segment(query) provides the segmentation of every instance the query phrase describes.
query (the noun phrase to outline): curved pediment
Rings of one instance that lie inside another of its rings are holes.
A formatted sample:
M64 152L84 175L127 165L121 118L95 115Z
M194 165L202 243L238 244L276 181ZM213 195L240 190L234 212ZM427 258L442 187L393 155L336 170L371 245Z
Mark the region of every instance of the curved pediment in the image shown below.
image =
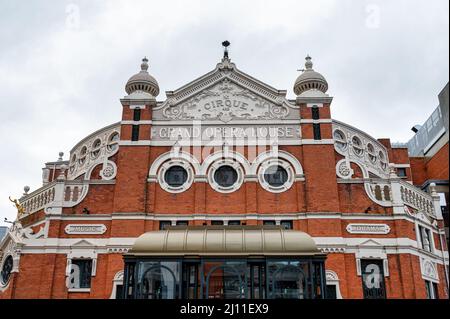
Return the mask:
M198 120L203 121L216 120L227 123L233 120L268 120L299 119L298 113L292 110L298 108L286 98L286 91L280 91L240 71L227 59L223 59L213 71L191 82L177 90L168 92L166 101L153 110L153 120Z

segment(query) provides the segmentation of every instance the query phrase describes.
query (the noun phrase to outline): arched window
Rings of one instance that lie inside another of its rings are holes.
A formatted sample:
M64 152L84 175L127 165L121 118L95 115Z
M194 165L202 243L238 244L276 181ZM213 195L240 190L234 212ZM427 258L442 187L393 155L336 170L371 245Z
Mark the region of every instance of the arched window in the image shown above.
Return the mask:
M277 299L303 299L307 298L307 284L306 280L305 275L302 270L298 267L294 265L285 265L273 272L272 291L272 298Z
M176 277L174 273L169 267L163 265L159 265L150 268L144 273L142 277L141 294L143 299L177 299L178 295L177 288L177 281Z

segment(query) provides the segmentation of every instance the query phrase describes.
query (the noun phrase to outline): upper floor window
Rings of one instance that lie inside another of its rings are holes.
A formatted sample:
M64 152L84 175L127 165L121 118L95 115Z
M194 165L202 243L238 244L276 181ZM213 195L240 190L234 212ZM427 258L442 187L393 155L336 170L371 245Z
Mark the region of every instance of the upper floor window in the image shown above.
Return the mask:
M288 172L282 167L278 165L279 166L269 166L264 173L264 178L265 180L270 186L275 187L279 187L284 185L288 180Z
M180 221L182 220L176 222L177 227L178 226L187 226L189 225L189 221Z
M280 224L284 229L289 230L293 229L293 221L281 221Z
M138 141L139 139L139 125L133 125L132 128L132 135L131 140L134 141Z
M320 118L319 108L317 106L313 106L311 110L312 110L312 119L315 120L319 120Z
M432 250L432 247L431 234L430 230L424 227L420 226L419 227L419 232L421 243L421 248L429 252L433 251Z
M136 121L140 121L141 119L141 109L137 108L135 110L134 108L133 116L133 120Z
M272 220L264 220L263 223L263 225L276 225L276 221Z
M71 276L72 280L73 288L91 288L92 263L92 259L73 259L71 262L72 265L71 270Z
M226 165L224 165L217 169L214 174L214 179L219 186L226 187L226 188L231 187L237 182L238 176L237 172L236 171L233 167Z
M221 220L212 220L211 223L211 225L224 225L224 222Z
M241 221L239 220L231 220L233 221L229 221L228 224L230 226L236 226L241 225Z
M398 176L404 178L402 177L407 177L406 168L397 168L396 171L397 169L397 174Z
M320 124L313 124L313 128L314 140L321 140L321 135Z
M187 170L180 166L171 166L165 173L164 178L167 184L172 187L178 187L183 186L186 182L188 177L188 173Z
M167 227L172 225L171 221L160 221L159 224L159 230L165 230Z

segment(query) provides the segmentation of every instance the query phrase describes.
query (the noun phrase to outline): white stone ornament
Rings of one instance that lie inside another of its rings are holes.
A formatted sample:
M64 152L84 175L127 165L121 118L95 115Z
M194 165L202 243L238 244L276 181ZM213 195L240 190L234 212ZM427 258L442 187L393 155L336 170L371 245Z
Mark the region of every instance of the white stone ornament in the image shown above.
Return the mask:
M353 234L388 234L390 231L390 227L386 224L348 224L346 228L347 232Z
M110 161L103 165L103 169L100 172L100 176L105 180L111 180L115 178L117 174L117 166L114 162Z
M343 179L351 179L354 173L354 170L349 167L347 162L348 161L344 159L340 161L339 161L336 166L336 172L337 176Z
M163 113L165 117L174 120L218 120L227 123L234 119L281 119L285 117L289 114L289 109L283 105L277 105L271 101L267 100L245 88L238 85L227 79L225 79L213 87L203 91L184 102L175 106L171 106L166 108Z
M103 224L70 224L65 227L65 233L68 234L81 234L85 235L94 234L98 234L100 235L105 233L107 229L107 227Z

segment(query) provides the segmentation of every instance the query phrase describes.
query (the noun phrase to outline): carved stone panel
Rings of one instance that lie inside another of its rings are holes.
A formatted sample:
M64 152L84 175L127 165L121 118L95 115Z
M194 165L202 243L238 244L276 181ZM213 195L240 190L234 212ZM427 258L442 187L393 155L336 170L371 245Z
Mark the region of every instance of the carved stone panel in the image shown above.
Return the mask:
M163 110L163 117L172 120L219 120L225 123L229 122L234 119L248 120L251 119L282 119L288 116L289 112L289 108L282 103L276 104L258 95L226 78L224 80L209 88L204 90L187 100L176 105L167 105Z
M347 232L348 232L352 234L387 234L390 232L390 228L388 225L384 224L348 224L346 228Z
M85 235L90 234L103 234L106 232L107 228L105 225L101 224L70 224L65 227L65 232L68 234L81 234Z

